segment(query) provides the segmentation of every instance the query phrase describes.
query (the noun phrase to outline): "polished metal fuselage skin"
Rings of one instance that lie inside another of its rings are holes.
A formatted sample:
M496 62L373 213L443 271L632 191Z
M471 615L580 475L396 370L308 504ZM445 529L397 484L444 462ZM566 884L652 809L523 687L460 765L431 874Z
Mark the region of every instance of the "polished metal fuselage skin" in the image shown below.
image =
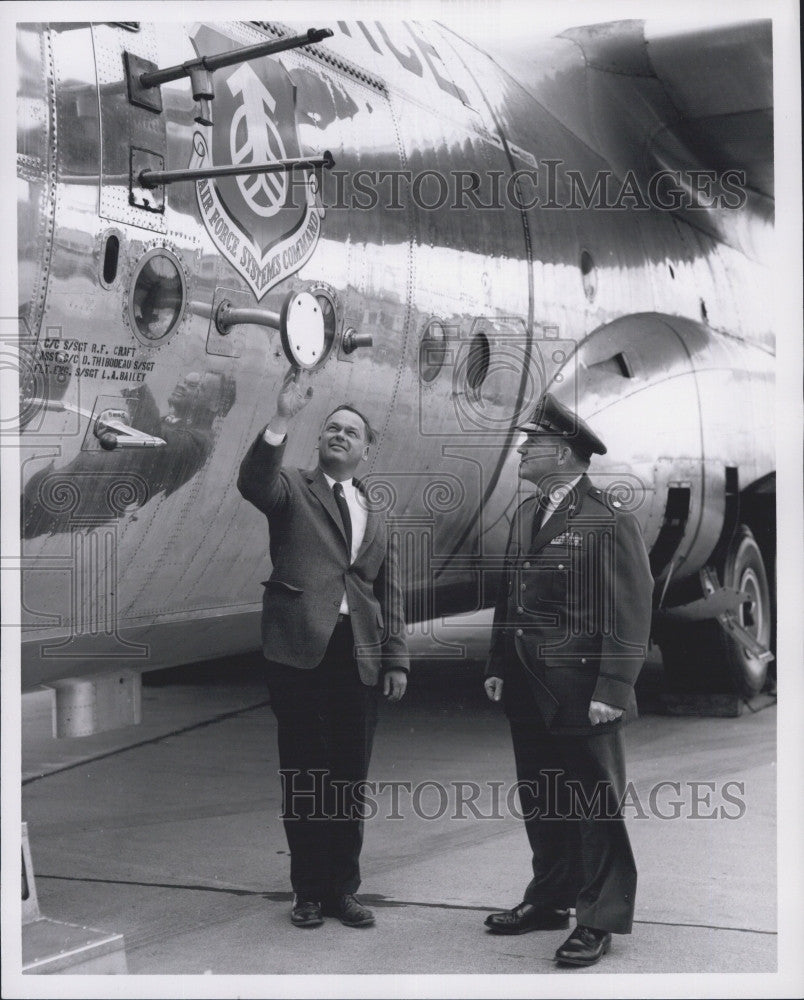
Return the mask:
M288 363L277 332L249 325L222 339L210 315L222 299L279 313L288 292L324 286L336 308L335 343L325 363L309 376L315 395L288 437L287 462L314 466L319 425L336 403L348 400L367 413L379 434L364 475L403 541L411 619L490 604L513 509L520 500L516 424L545 387L579 410L609 446L591 468L601 486L626 491L651 549L661 530L670 487L689 489L689 518L663 575L688 576L705 564L721 534L727 468L737 468L742 490L773 473L773 333L761 295L772 222L768 199L754 190L741 207L717 212L571 206L565 171L650 171L649 159L684 168L683 148L665 139L651 94L634 97L634 78L596 76L575 41L560 37L534 53L531 78L516 80L490 58L439 25L341 25L327 44L274 56L294 82L297 140L303 156L331 150L340 176L323 177L315 245L299 268L288 255L285 275L264 290L230 262L204 223L203 197L192 182L165 188L163 213L150 211L130 185L131 147L164 158L164 168L187 167L208 132L194 122L195 106L186 80L163 85L161 114L131 106L123 74L124 49L163 67L182 62L217 44L254 44L266 31L243 23L208 26L142 23L136 32L111 24L19 25L19 308L25 391L34 402L19 440L23 502L23 683L125 667L151 669L251 649L258 644L259 582L270 574L265 520L236 493L239 460L269 418ZM162 338L142 336L132 289L146 254L156 249L176 261L184 305L174 329ZM91 431L100 408L129 405L134 398L167 448L103 451ZM443 367L430 382L420 378L420 339L434 320L449 338ZM558 206L520 207L532 191L524 174L548 161L561 161L553 194ZM456 207L456 187L470 170L497 181L498 201L483 187ZM373 335L373 346L346 355L339 342L348 327ZM213 131L231 127L220 85ZM682 79L684 69L665 47L666 72ZM473 386L478 343L486 379ZM397 198L389 197L391 178L383 170L404 178ZM238 240L219 226L216 237L243 252ZM185 422L188 394L202 415ZM448 179L449 196L443 205L437 175ZM120 248L115 262L108 254L110 235Z

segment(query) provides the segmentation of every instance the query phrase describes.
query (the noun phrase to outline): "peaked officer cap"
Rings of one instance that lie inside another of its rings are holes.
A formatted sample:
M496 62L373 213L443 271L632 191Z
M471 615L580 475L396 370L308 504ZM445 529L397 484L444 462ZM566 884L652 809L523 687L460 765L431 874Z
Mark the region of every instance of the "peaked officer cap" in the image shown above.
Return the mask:
M551 393L544 393L530 418L516 428L529 434L549 434L566 437L573 447L584 453L606 455L607 449L604 443L578 415L559 402Z

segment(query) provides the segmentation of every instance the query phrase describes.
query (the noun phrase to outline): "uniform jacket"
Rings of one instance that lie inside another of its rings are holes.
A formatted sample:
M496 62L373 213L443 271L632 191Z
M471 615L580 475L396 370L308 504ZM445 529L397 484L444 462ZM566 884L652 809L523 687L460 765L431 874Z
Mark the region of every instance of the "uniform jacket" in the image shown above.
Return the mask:
M653 582L639 525L633 515L620 509L619 501L593 486L585 474L533 539L531 533L539 497L529 497L518 507L513 519L502 582L495 610L492 642L485 675L503 678L503 701L508 715L515 714L523 677L547 726L556 731L597 732L587 718L591 699L625 709L633 705L633 687L645 657L650 629Z
M336 501L321 470L282 469L284 443L276 447L265 442L261 432L242 462L238 482L240 493L266 515L269 525L272 574L263 584L262 645L266 658L308 670L320 664L335 627L344 591L349 605L358 666L363 683L375 685L383 669L409 669L409 660L403 634L404 618L395 544L390 544L384 518L369 509L364 539L354 562L350 565L345 531Z

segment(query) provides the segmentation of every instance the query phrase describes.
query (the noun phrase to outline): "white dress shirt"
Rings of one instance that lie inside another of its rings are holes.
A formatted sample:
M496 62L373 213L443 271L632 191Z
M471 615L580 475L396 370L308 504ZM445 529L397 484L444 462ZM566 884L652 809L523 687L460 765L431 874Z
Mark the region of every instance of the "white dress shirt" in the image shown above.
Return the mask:
M351 520L352 541L351 545L350 562L354 562L364 539L367 522L367 509L354 484L353 480L350 478L341 482ZM266 442L273 446L278 446L284 441L285 435L276 434L266 427L263 437ZM340 613L348 614L349 610L345 590L341 602ZM331 492L336 480L324 472L323 473Z
M542 523L542 528L546 524L548 519L557 509L566 497L580 480L581 475L577 475L573 480L556 487L549 492L549 502L546 507Z

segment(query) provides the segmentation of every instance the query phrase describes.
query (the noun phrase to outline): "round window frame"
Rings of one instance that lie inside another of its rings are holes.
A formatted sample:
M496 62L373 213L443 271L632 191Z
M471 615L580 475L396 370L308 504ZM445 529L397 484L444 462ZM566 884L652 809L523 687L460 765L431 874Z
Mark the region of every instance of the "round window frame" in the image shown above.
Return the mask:
M331 332L327 330L325 318L324 320L324 346L320 360L309 370L317 371L325 364L333 352L341 325L338 298L334 289L328 285L318 281L296 291L304 291L311 295L318 300L323 297L331 306L333 319Z
M180 257L172 249L160 246L151 248L139 258L133 269L127 297L127 313L130 329L140 343L148 347L160 347L175 335L184 320L188 304L188 281ZM134 312L134 297L137 281L143 270L150 260L157 256L166 257L174 266L179 276L181 287L181 306L172 325L159 338L151 338L140 331Z

